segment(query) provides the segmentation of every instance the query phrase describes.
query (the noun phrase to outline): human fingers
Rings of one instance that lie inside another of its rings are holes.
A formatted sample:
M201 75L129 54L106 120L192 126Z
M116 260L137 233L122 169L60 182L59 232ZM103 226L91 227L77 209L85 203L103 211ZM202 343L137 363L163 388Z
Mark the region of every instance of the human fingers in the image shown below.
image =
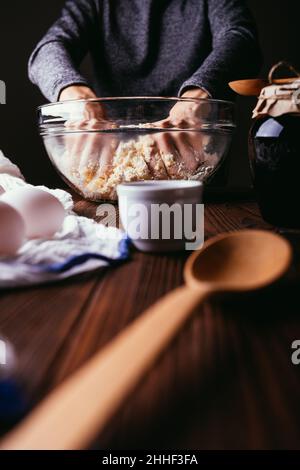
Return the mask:
M167 118L162 120L154 122L151 126L155 128L160 128L164 129L165 128L169 128L171 126L171 122L169 118Z
M81 139L80 135L72 132L65 133L63 138L64 142L65 151L63 155L61 163L61 167L64 173L70 178L72 182L78 182L79 178L80 151L79 153L78 149L80 146L79 140Z
M176 134L175 139L175 144L179 152L182 157L184 164L184 169L191 173L195 172L200 163L203 161L203 148L202 137L200 132L192 131L183 131Z
M101 134L89 132L82 135L78 144L77 151L80 156L79 159L79 165L78 170L80 175L84 182L92 179L97 172L99 167L99 163L102 147Z
M105 121L107 115L106 112L104 105L102 104L98 101L88 101L85 105L83 114L86 120L89 121L93 120L100 121L100 122Z
M144 158L152 177L155 179L168 179L168 174L165 167L159 147L158 143L152 135L147 137L147 145L145 148L145 154Z
M174 137L168 132L163 132L155 134L155 139L156 145L160 152L161 157L165 167L167 175L172 178L176 178L177 177L183 162L182 158L176 146L174 141Z
M99 159L99 164L98 168L97 177L103 178L109 175L113 167L113 162L120 140L115 137L108 135L103 135L102 138L100 154Z

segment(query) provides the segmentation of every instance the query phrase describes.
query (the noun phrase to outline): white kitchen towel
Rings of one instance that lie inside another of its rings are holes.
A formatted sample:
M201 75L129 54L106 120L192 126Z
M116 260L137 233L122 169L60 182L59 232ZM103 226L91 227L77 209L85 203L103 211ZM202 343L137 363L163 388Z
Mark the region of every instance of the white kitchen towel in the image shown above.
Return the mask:
M129 243L123 231L113 227L106 227L88 218L77 216L73 211L73 201L70 194L62 190L52 190L43 186L36 186L39 188L49 192L57 197L64 206L67 214L61 231L57 233L51 239L44 239L28 240L19 251L16 257L0 258L0 288L20 287L58 281L82 273L109 266L115 266L129 257ZM0 185L6 191L11 190L17 187L27 185L18 167L12 164L0 150Z

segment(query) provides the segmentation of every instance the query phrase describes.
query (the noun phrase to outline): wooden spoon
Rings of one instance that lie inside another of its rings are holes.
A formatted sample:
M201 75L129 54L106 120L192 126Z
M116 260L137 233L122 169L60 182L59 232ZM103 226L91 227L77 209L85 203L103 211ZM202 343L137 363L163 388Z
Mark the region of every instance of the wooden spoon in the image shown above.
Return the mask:
M104 427L123 401L191 315L195 307L201 302L216 293L231 291L245 291L262 288L280 277L289 266L292 254L289 243L281 237L270 232L250 230L231 233L217 237L207 242L201 250L192 254L185 267L185 275L186 285L176 289L150 308L72 376L59 386L14 430L1 443L1 449L79 449L86 448Z
M269 85L275 84L275 85L292 83L300 77L293 77L291 78L273 79L271 84L267 79L253 79L233 81L229 83L230 88L238 94L244 96L259 96L263 88Z

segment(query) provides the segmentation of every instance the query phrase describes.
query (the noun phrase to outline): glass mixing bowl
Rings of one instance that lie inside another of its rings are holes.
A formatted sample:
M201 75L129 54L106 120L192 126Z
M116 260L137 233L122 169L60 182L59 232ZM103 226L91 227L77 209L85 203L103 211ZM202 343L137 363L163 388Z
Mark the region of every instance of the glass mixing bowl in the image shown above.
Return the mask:
M66 182L86 199L97 201L117 199L116 188L119 183L147 180L190 179L206 182L216 171L228 152L235 126L234 111L234 104L226 101L182 98L136 97L122 97L58 102L42 106L38 109L39 129L49 156L56 169Z

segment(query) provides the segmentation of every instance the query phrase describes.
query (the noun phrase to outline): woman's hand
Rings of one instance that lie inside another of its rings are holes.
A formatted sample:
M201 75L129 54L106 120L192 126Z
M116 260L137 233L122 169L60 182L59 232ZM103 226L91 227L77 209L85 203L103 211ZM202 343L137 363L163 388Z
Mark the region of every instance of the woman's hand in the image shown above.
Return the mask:
M59 97L59 101L73 100L84 99L93 99L97 98L97 97L92 89L86 86L78 85L72 85L67 87L62 90Z
M168 159L168 154L174 157L175 165L166 165L167 170L171 178L184 177L195 171L199 166L203 160L203 136L200 132L187 130L191 128L199 127L201 107L201 103L192 100L190 101L178 101L171 110L168 117L161 121L155 123L155 127L181 130L174 132L159 132L152 137L154 137L155 145L162 154L164 161ZM182 96L184 98L199 98L206 99L210 97L204 90L194 88L185 92Z
M62 90L59 97L59 101L78 100L82 100L97 99L96 95L92 89L86 86L76 85L72 85ZM83 125L86 121L87 124L91 119L95 119L101 121L105 119L105 112L103 106L100 105L100 103L91 102L85 104L82 119ZM68 122L73 122L71 118Z
M94 131L107 129L112 127L112 123L107 122L105 110L99 102L92 101L83 104L83 108L81 112L81 118L76 117L72 120L72 116L65 124L70 133L65 135L66 145L67 150L64 163L68 170L69 175L79 183L83 185L87 184L96 178L105 177L111 165L118 142L108 134L99 133ZM98 99L93 90L85 86L71 86L64 89L61 93L59 99L60 101ZM81 132L86 130L86 133Z
M169 116L165 119L154 124L158 127L177 127L181 129L192 127L194 127L197 122L199 123L199 112L201 108L200 104L195 101L178 101L175 105L171 110ZM189 98L194 99L198 98L205 99L209 98L208 93L201 89L196 89L192 89L187 91L182 95L182 98Z

